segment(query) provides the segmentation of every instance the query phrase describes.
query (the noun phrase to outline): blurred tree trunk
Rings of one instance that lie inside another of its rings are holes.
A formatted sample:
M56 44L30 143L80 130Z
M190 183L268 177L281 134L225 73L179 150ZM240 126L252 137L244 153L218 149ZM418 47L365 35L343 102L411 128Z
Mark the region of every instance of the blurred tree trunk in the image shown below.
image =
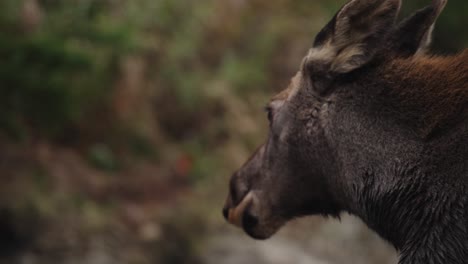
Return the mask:
M35 32L40 26L42 22L43 18L43 12L40 5L37 0L23 0L23 2L21 6L20 15L20 21L22 29L26 32L29 33Z

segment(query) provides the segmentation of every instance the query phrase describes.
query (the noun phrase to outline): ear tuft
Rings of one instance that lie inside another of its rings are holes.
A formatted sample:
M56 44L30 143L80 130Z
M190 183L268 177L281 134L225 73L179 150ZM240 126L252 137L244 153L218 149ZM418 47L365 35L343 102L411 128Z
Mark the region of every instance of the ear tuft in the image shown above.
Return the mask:
M330 70L340 73L345 73L353 70L361 66L371 59L373 54L380 48L382 43L386 36L393 26L401 5L401 0L352 0L346 4L317 36L313 48L308 52L307 61L321 61L330 65Z
M344 5L341 9L327 25L320 31L315 40L313 48L309 50L308 54L303 65L308 69L315 81L320 78L331 78L336 75L350 72L363 66L373 59L375 54L384 47L384 42L394 26L396 17L399 11L401 4L401 0L352 0Z

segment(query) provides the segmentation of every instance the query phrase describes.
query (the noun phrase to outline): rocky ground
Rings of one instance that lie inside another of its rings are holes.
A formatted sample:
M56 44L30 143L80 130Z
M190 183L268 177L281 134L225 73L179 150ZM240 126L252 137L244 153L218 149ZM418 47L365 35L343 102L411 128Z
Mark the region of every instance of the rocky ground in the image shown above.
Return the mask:
M336 220L315 218L303 219L290 224L276 236L266 241L254 241L238 230L230 230L225 233L215 234L209 241L202 254L203 263L210 264L222 263L227 264L247 263L266 264L343 264L347 263L360 264L369 264L373 263L386 264L397 263L396 252L389 245L367 229L360 220L350 216L344 216L341 222Z

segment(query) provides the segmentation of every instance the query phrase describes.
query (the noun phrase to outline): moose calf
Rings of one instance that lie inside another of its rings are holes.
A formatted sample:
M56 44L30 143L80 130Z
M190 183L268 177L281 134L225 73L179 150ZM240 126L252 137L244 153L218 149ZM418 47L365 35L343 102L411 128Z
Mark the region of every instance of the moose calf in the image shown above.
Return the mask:
M468 263L468 49L455 56L440 57L426 54L435 21L446 4L446 0L434 0L430 6L420 10L399 24L395 22L402 0L350 0L320 32L288 88L274 97L267 106L270 130L267 140L231 178L229 193L223 213L228 221L243 228L246 233L255 239L265 239L271 236L290 219L307 215L337 216L343 211L361 218L368 226L393 245L400 252L400 264L431 264Z

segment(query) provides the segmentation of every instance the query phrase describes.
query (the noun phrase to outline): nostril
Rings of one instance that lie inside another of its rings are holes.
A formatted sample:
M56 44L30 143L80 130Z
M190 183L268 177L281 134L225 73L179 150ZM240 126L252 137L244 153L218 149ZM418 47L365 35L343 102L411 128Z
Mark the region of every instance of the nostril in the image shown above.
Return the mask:
M223 208L222 213L225 219L228 220L228 209L227 208Z
M248 212L246 212L248 211L244 212L242 221L244 228L249 230L250 229L254 228L258 223L258 218L252 215Z

